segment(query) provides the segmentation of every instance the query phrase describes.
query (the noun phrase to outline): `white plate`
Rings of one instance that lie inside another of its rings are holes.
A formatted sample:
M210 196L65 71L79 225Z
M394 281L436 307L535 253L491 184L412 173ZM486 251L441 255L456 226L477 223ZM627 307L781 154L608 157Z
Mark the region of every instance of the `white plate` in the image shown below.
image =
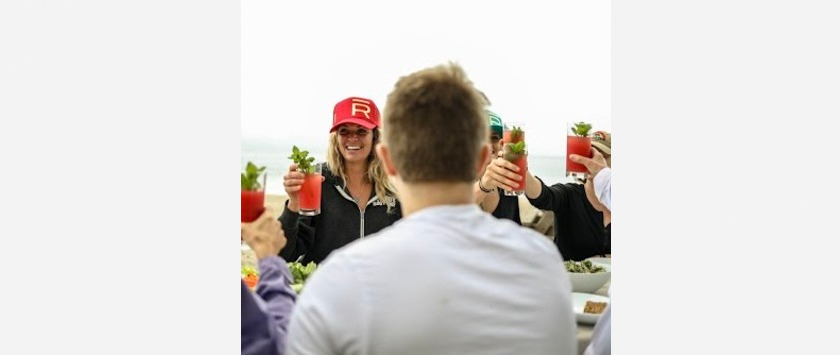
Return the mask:
M595 324L601 314L583 313L586 301L601 302L606 302L609 306L610 299L603 296L593 294L573 292L572 294L573 308L577 322L584 324Z

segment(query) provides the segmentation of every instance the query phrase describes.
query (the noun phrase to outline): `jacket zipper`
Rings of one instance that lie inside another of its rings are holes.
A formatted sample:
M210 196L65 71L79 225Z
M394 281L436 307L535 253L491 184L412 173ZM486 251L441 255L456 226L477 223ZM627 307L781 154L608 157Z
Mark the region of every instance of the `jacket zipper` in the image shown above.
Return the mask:
M338 191L341 196L350 201L354 203L359 210L360 214L360 233L359 238L361 239L365 237L364 230L365 223L364 216L364 211L360 208L358 208L358 202L346 193L343 188L337 185L333 185ZM376 200L376 196L374 194L369 200L366 204L366 207Z

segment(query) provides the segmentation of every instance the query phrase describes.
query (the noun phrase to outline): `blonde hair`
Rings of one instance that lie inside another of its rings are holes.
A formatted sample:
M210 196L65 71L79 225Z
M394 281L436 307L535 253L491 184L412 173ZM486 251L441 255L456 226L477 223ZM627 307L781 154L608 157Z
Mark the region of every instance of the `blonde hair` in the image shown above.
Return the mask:
M460 66L453 62L419 71L399 79L388 96L384 114L383 137L403 181L408 182L475 182L481 149L486 146L489 137L488 118L484 108L484 100Z
M379 200L387 205L388 213L393 208L390 199L394 199L395 194L395 190L384 169L381 162L376 155L375 148L376 144L380 141L380 133L378 128L374 128L372 131L373 136L371 152L367 158L368 168L365 177L366 181L374 184L375 190L375 194ZM340 144L337 132L335 131L330 133L330 135L327 152L327 164L332 173L340 178L345 188L347 184L347 175L344 168L345 159L340 151Z

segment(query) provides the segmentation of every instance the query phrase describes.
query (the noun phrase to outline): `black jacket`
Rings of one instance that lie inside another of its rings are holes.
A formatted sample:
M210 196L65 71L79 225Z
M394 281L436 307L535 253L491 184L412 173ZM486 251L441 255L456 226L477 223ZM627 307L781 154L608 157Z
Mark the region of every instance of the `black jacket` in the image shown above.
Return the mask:
M535 199L528 199L535 208L552 211L555 219L554 223L555 235L554 241L564 260L572 260L579 261L589 257L607 254L611 253L610 244L611 225L603 226L603 213L594 209L587 199L585 194L584 185L577 183L558 184L548 187L540 180L542 189L541 194Z
M505 196L503 189L496 189L499 196L499 202L496 208L492 213L492 215L500 219L509 219L522 226L520 215L519 200L518 196Z
M288 200L283 212L279 218L288 243L279 255L288 261L295 261L303 254L302 264L314 261L319 264L334 250L362 237L375 233L401 219L400 203L394 197L390 202L392 208L390 212L386 211L388 206L375 196L375 186L363 213L345 188L341 179L333 175L325 163L321 172L326 180L322 183L321 212L317 216L302 216L288 210Z

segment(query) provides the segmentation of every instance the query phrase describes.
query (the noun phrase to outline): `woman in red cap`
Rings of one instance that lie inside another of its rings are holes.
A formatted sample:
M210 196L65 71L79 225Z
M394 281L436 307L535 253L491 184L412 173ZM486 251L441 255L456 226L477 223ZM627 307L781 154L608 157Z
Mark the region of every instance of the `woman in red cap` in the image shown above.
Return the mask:
M293 163L284 178L284 188L289 198L280 219L288 242L280 255L291 262L303 256L302 263L313 261L320 263L334 250L355 240L376 232L392 224L401 217L401 211L392 186L374 149L380 138L380 112L372 100L358 97L350 97L335 104L327 154L327 164L321 168L323 177L320 214L310 217L299 215L299 192L303 183L303 174L297 171L297 166Z

